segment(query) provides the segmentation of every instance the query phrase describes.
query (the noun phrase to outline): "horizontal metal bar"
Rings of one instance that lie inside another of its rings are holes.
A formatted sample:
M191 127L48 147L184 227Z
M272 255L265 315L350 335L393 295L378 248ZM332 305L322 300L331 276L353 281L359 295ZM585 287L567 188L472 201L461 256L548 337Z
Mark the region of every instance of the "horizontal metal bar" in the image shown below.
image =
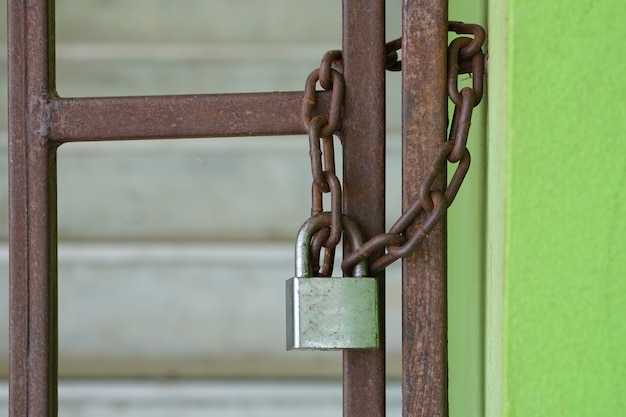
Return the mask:
M119 97L77 98L52 98L47 102L49 119L45 121L48 139L57 142L70 142L178 138L195 138L303 134L304 130L301 121L303 92L275 92L265 93ZM331 92L321 91L317 96L318 100L316 114L328 114Z

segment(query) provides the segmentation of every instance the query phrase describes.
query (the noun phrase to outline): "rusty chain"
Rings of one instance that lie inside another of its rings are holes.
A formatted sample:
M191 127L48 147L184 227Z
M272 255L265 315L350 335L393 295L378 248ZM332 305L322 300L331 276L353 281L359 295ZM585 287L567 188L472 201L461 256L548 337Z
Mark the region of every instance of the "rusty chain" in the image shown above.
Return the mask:
M308 132L312 173L313 179L311 216L324 212L323 203L323 193L331 193L331 225L318 232L313 238L311 250L312 255L311 264L311 271L319 271L316 275L329 277L332 273L336 248L341 238L343 229L341 221L343 209L341 184L335 170L334 133L340 128L345 90L345 84L341 69L342 51L334 50L326 53L323 58L319 69L313 71L306 80L305 93L302 104L302 123ZM316 86L318 81L324 90L332 90L331 103L328 117L321 115L312 115L316 102ZM320 269L320 255L322 246L325 250L324 259Z
M448 96L455 106L447 141L442 143L439 152L431 163L428 174L419 189L418 197L396 222L389 231L375 236L345 257L342 263L342 270L351 270L362 260L383 249L385 254L375 259L370 259L370 273L381 271L394 261L415 251L444 216L448 208L453 202L470 167L470 153L466 146L468 137L473 108L479 104L483 96L484 56L482 49L485 38L485 31L480 25L449 22L449 30L460 35L473 35L473 38L461 36L453 40L448 47L448 77L447 88ZM341 51L329 51L325 56L319 69L312 72L307 80L303 105L303 124L309 133L310 151L313 180L312 216L322 212L322 193L330 192L333 218L331 226L319 232L312 241L312 271L318 270L321 247L326 248L324 262L319 272L319 276L330 276L333 267L334 251L341 236L341 186L335 172L334 164L333 135L340 127L345 85L340 71L341 61ZM315 87L318 80L324 89L333 91L329 116L313 116L312 111L315 105ZM401 71L402 65L397 52L401 49L402 39L400 38L386 44L386 69L392 71ZM447 163L458 164L444 191L433 185ZM458 79L460 74L471 74L473 87L465 87L459 90ZM420 224L415 221L421 215Z

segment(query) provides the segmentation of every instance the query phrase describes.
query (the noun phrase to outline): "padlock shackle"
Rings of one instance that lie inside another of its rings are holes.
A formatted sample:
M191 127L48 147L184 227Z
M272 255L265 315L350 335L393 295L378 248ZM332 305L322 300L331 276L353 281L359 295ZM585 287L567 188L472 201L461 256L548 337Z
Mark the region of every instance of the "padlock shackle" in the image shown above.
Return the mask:
M312 237L319 231L325 227L331 226L331 212L323 212L308 219L301 227L296 238L295 259L295 277L311 277L311 269L310 256ZM343 214L341 220L343 229L352 246L353 250L359 248L363 243L363 237L360 228L356 222ZM365 258L355 266L353 273L355 277L364 277L368 275L367 264ZM349 271L344 270L344 274L349 275Z

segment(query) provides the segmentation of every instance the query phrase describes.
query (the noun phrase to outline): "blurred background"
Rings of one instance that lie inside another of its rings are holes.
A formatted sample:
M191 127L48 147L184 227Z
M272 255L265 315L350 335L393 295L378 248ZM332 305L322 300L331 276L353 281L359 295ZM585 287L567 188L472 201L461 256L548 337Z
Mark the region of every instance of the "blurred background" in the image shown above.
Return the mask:
M62 145L58 154L59 232L59 312L60 416L212 415L231 416L341 415L341 354L328 352L285 352L284 282L293 275L293 245L297 229L309 215L311 182L307 139L305 135L289 137L171 140ZM218 93L303 90L306 76L318 66L324 51L341 48L341 1L276 0L231 2L211 0L56 0L57 90L64 97ZM450 382L452 415L482 416L482 193L484 145L480 138L484 125L480 111L472 125L472 171L450 215ZM401 199L400 74L388 73L387 216L390 224L399 216ZM389 415L400 415L400 264L395 264L387 270ZM0 144L0 289L0 301L8 299L6 139ZM6 378L8 374L8 307L1 301L0 343L0 416L6 416ZM450 3L450 19L484 23L484 13L478 5ZM388 1L387 40L401 36L401 1ZM0 135L6 138L6 81L0 82ZM6 62L0 68L2 80L6 79ZM3 8L0 25L7 25ZM6 49L5 29L0 32Z

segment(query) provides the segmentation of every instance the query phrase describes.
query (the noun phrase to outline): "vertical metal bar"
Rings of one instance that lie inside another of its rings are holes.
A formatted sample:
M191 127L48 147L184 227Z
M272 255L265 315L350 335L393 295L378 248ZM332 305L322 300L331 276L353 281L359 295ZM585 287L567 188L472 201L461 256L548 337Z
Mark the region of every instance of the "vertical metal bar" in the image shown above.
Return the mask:
M56 294L56 163L55 149L46 138L48 131L47 123L46 100L54 91L54 64L53 49L54 2L50 0L8 0L9 89L9 184L10 218L10 377L9 412L11 417L34 416L57 416L57 317Z
M345 108L341 135L344 154L343 178L344 186L344 211L364 227L364 232L368 238L384 231L385 149L385 52L384 0L343 0L343 66L346 85ZM344 417L381 417L385 415L385 369L384 284L383 275L379 274L381 348L376 350L348 350L344 352Z
M405 209L417 198L419 185L423 182L430 164L442 143L446 140L447 120L446 70L447 26L447 0L403 0L403 43L402 47L403 93L403 205ZM437 226L418 250L403 261L403 417L435 417L448 415L447 386L447 346L446 239L445 220ZM442 169L439 186L443 191L446 169Z

